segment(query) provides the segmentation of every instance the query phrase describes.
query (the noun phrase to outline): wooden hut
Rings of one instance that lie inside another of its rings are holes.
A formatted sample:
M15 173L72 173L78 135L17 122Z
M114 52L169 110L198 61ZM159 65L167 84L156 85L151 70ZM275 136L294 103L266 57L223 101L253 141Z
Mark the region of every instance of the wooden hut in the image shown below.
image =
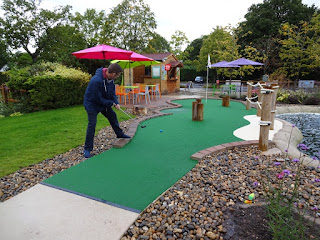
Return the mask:
M129 69L126 69L125 74L125 79L129 79L131 76L130 83L138 83L151 84L153 85L159 83L160 85L161 93L165 94L177 92L180 90L180 70L184 65L171 53L155 53L153 54L140 54L153 59L161 63L155 65L147 66L142 65L131 69L131 73L129 75Z

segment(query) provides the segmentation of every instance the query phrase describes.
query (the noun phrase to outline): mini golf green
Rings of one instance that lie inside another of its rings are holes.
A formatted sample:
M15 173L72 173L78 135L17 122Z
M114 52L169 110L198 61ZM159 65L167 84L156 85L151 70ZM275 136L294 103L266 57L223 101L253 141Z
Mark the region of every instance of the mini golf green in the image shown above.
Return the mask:
M193 99L174 101L184 106L182 108L170 109L164 112L172 112L174 115L163 116L145 121L146 128L138 128L136 135L127 145L120 149L114 148L93 157L52 177L45 180L44 184L68 191L137 212L144 210L147 206L195 166L197 162L189 158L193 153L212 146L240 140L233 135L234 130L249 123L242 116L254 114L254 110L246 111L243 104L236 102L231 102L229 107L221 107L221 100L209 100L204 105L204 121L198 122L191 121Z

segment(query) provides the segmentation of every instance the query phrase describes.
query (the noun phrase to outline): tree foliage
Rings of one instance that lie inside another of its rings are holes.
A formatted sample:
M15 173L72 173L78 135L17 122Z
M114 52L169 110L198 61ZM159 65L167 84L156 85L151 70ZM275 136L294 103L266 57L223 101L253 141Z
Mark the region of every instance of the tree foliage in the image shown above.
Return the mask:
M170 44L172 53L174 53L177 58L180 59L184 59L188 56L184 56L183 54L182 47L185 45L189 44L188 38L186 36L184 32L177 30L176 30L174 34L171 37L171 39ZM186 54L185 52L184 54Z
M0 39L0 68L1 68L8 62L9 58L8 46L6 45L5 41Z
M71 17L71 20L77 30L83 34L87 43L88 47L92 47L97 45L97 44L101 42L101 37L102 27L105 23L107 18L105 13L103 10L99 12L98 12L94 9L87 9L82 16L81 13L77 12L76 11L75 16Z
M316 68L320 68L319 53L320 55L320 14L315 14L309 23L305 21L303 21L298 25L291 24L287 23L283 24L279 32L284 37L280 40L281 48L279 55L283 63L283 67L279 70L284 73L289 77L297 80L306 75L312 70Z
M297 25L301 21L310 21L313 15L317 10L315 6L313 5L310 7L302 3L302 0L266 0L262 2L264 3L254 4L249 8L248 12L245 16L246 21L240 23L241 31L239 34L240 40L247 44L252 43L256 44L267 39L278 36L278 31L281 25L286 22Z
M4 18L0 20L4 30L4 35L9 46L13 49L23 48L32 58L35 61L44 48L46 43L42 40L47 31L51 28L66 21L70 13L70 6L60 7L52 11L39 8L40 2L39 0L3 0L3 3L1 7L4 11Z
M237 43L236 45L236 40L232 34L231 29L227 27L221 27L217 26L214 31L209 34L208 37L203 40L202 46L200 50L198 65L198 69L205 69L207 65L208 54L210 54L211 62L228 61L236 60L239 56L238 49Z
M152 38L149 42L147 48L143 51L146 53L159 53L170 52L170 45L166 39L157 33L154 33Z
M201 37L194 40L189 44L185 50L186 51L188 51L189 55L189 60L193 61L199 58L200 49L201 49L203 42L203 40L208 36L201 36Z
M156 27L156 23L154 15L149 6L145 4L143 0L123 0L119 5L111 9L111 13L108 15L107 20L102 33L103 37L102 41L107 44L129 50L136 51L144 51L152 38L154 31Z
M236 32L239 38L239 45L243 48L248 45L252 45L262 54L266 56L265 66L265 70L267 73L271 73L281 66L281 60L279 57L279 29L281 25L287 22L296 25L301 21L310 21L313 14L319 10L313 5L309 8L307 5L303 4L301 0L264 0L263 3L254 4L249 8L248 12L245 16L246 20L240 23Z
M75 57L71 55L71 53L87 47L87 43L82 33L75 29L75 27L67 26L57 26L52 28L48 29L45 35L45 40L46 44L45 44L42 52L39 57L39 60L43 60L53 62L58 62L65 65L70 66L79 66L79 61Z

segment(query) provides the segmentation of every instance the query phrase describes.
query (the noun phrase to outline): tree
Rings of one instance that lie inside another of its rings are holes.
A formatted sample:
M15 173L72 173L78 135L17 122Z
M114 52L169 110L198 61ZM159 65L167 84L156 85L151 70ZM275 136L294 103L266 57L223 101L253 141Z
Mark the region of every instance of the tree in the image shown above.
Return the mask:
M194 62L197 67L198 71L206 69L208 61L208 55L210 55L211 63L222 61L231 61L236 59L239 57L238 48L236 44L236 40L232 34L230 27L221 27L217 26L203 41L202 47L201 47L199 55L199 60L195 60ZM234 69L220 68L216 69L219 74L223 74L227 76L235 75L237 71L233 71Z
M71 6L60 7L52 11L39 8L40 2L39 0L3 0L3 4L1 7L4 11L4 19L0 20L4 28L4 36L9 46L13 49L18 49L23 48L32 58L34 63L41 52L42 52L45 46L45 42L41 41L44 35L47 31L49 29L68 20L68 15L69 17Z
M221 27L217 26L212 33L209 34L208 37L203 40L203 43L199 53L198 70L203 69L207 66L207 62L208 54L210 54L211 62L228 61L236 60L239 56L238 50L238 46L236 45L236 41L234 37L231 32L229 27Z
M88 47L92 47L97 45L101 40L101 37L102 27L105 23L107 18L104 11L97 12L95 9L87 9L83 15L82 15L78 12L76 12L74 17L71 18L71 20L77 30L83 34L84 34Z
M239 38L239 44L243 50L246 45L251 45L259 51L259 52L267 57L266 62L266 72L271 73L281 65L281 61L279 57L279 30L281 25L287 22L296 25L301 21L310 21L314 13L320 11L313 5L309 7L301 2L301 0L264 0L263 3L254 4L249 8L248 12L245 16L245 21L240 24L236 32Z
M87 44L83 34L77 30L73 27L69 26L56 26L56 27L48 29L45 35L45 37L41 40L45 42L43 50L39 57L39 60L44 60L52 62L57 62L65 65L74 67L78 66L79 62L75 57L71 55L71 53L87 47Z
M287 23L283 24L280 30L280 34L284 37L280 40L281 48L280 53L280 57L283 62L283 67L278 71L281 71L291 78L294 79L297 83L300 78L308 74L309 74L310 70L315 70L315 68L320 68L319 53L320 55L320 14L316 14L311 20L310 22L303 21L298 25L299 26Z
M189 59L187 59L192 61L198 59L199 57L200 50L202 46L204 39L208 36L201 36L201 37L194 40L189 44L185 50L186 51L188 51L189 55Z
M151 12L150 7L141 0L123 0L123 2L114 8L111 9L111 13L108 15L107 20L103 28L102 36L103 36L102 42L107 44L129 50L136 51L144 51L152 38L156 25L155 17L153 12Z
M3 30L0 26L0 68L1 68L6 64L8 63L10 57L10 53L9 53L7 44L5 40L4 38L3 40ZM1 20L0 22L1 24Z
M186 56L183 55L182 47L188 44L189 44L188 38L186 36L184 32L177 30L176 30L174 34L171 37L170 46L171 44L171 49L172 53L174 53L178 59L182 59L182 60L186 59Z
M249 8L248 12L245 16L246 21L240 23L241 31L238 33L240 41L248 44L251 42L255 44L270 38L278 36L278 31L281 25L286 22L297 25L301 21L310 21L310 20L315 12L319 10L313 5L310 7L304 4L302 4L302 0L264 0L264 3L254 4Z
M153 37L149 42L147 48L143 51L146 53L159 53L170 52L170 45L166 39L157 33L154 33Z

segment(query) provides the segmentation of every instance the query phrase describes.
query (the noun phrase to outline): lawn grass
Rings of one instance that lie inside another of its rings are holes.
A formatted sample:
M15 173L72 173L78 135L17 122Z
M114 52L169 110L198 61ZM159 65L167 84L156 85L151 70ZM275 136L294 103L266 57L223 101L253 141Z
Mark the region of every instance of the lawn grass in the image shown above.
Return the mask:
M37 163L61 153L65 152L80 145L84 144L87 125L87 115L82 105L67 108L36 112L17 117L0 118L1 133L0 136L0 177L5 176L31 164ZM97 132L104 127L110 125L107 119L99 113L96 131ZM119 122L129 118L120 111L116 110Z

